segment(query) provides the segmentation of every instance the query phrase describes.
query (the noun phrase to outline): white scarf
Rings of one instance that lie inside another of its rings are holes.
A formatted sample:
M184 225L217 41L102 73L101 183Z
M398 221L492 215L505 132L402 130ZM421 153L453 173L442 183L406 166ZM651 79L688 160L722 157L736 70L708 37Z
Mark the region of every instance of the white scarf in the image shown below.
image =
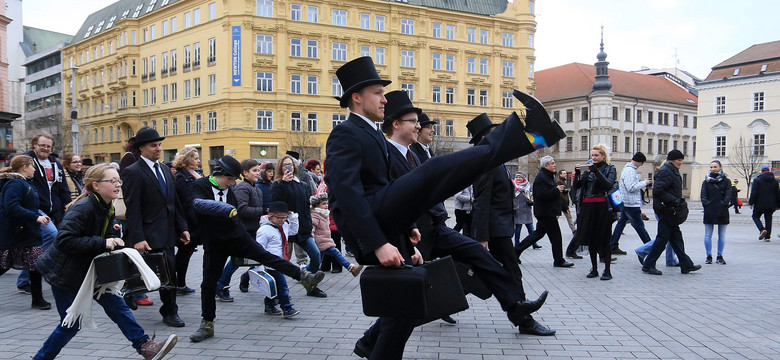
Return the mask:
M317 207L318 208L314 208L314 211L321 215L325 218L328 219L330 211L327 209L325 209Z
M91 264L76 296L72 304L66 311L66 315L62 322L62 327L72 327L77 324L81 329L81 324L85 323L96 329L96 326L92 320L92 305L91 300L94 295L98 300L102 294L111 294L119 296L119 292L124 284L124 280L116 282L95 286L97 280L94 263L94 258ZM108 253L99 254L96 258L118 253L125 253L138 269L145 284L148 290L152 291L157 289L161 286L159 278L145 262L138 251L132 248L124 248Z

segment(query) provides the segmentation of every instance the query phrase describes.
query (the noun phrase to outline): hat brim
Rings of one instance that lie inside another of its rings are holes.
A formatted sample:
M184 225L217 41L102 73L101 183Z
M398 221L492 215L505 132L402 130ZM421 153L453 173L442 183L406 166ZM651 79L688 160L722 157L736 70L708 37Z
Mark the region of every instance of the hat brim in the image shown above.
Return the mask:
M351 94L360 90L365 87L377 84L381 84L385 87L392 83L392 81L379 79L369 79L357 83L348 89L344 91L343 96L339 97L334 96L335 99L339 101L341 107L346 109L348 100L351 98Z
M384 118L383 122L392 121L398 119L405 114L414 112L418 114L422 113L422 109L415 107L410 107L406 108L400 109L388 115L386 114Z
M424 121L419 123L420 127L425 127L429 125L433 125L437 124L437 121L431 120L427 121Z
M139 148L144 145L150 143L160 141L162 141L166 138L164 137L159 137L150 139L142 140L136 140L134 144L132 145L136 148Z
M469 142L470 144L474 144L481 140L482 136L486 135L489 130L499 125L494 123L484 128L476 134L474 134L472 138Z

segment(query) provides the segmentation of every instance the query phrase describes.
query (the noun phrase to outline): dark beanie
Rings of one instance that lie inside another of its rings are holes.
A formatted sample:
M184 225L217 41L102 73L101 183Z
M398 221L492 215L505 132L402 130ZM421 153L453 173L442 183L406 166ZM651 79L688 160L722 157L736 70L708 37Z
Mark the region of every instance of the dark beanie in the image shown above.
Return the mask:
M682 152L676 149L673 149L673 150L669 152L667 156L667 160L673 160L684 159L684 156Z
M646 162L646 157L642 152L638 152L633 155L632 160L637 162L644 163Z

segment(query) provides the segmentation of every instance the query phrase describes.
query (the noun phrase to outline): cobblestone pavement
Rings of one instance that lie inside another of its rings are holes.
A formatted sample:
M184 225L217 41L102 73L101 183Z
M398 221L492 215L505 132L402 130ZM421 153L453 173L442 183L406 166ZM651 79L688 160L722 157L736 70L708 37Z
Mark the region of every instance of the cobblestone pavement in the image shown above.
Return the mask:
M406 347L405 359L532 359L536 358L587 359L673 358L686 359L780 359L780 269L777 265L780 241L775 234L769 243L757 240L757 233L746 207L741 215L732 215L724 257L729 265L705 265L700 272L682 275L677 268L663 267L663 258L658 262L664 276L645 275L631 250L641 244L633 229L628 227L621 241L621 248L630 251L613 265L613 281L585 278L590 266L586 259L573 261L576 265L571 269L553 268L547 239L540 240L543 250L527 250L522 257L526 293L534 297L545 289L551 291L547 304L535 315L538 320L558 331L555 337L539 337L517 334L494 298L485 301L469 296L470 309L455 315L459 323L454 327L439 321L417 328ZM373 320L362 315L358 280L345 271L340 274L328 274L320 287L329 294L327 299L307 298L301 286L291 280L291 292L295 306L302 314L289 320L263 315L262 299L255 290L245 293L237 292L238 274L232 279L235 303L217 303L216 337L199 344L189 343L188 336L198 327L200 293L179 298L180 314L188 325L183 329L165 327L158 314L159 298L157 294L149 294L156 306L141 308L134 314L149 334L156 333L159 338L176 331L181 339L170 359L355 359L352 350L355 342ZM29 309L30 298L14 289L15 271L0 277L0 356L4 359L30 359L59 321L55 310L43 311ZM97 329L85 328L62 352L61 359L116 359L139 358L114 324L93 305ZM682 226L688 252L696 263L702 264L705 257L700 207L693 203L690 220ZM203 251L193 256L189 280L191 286L199 284ZM651 236L655 235L656 221L646 222ZM44 285L46 299L53 301L49 287ZM567 234L568 230L563 219L560 226ZM643 212L652 215L649 207Z

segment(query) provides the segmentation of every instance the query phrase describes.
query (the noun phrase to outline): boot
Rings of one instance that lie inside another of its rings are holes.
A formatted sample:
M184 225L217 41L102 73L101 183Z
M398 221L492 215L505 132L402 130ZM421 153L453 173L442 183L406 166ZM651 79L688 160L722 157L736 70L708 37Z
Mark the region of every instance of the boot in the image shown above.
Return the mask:
M141 345L140 353L145 360L156 360L161 359L176 345L178 338L176 334L172 334L163 342L157 342L153 341L154 337L145 343Z
M348 271L355 277L357 277L363 268L363 265L350 264Z
M240 280L239 288L240 292L245 293L247 293L249 289L249 276L248 272L246 272L241 275Z
M324 279L324 273L321 271L315 272L317 273L312 274L306 270L302 270L300 277L300 282L303 287L309 292L315 288L318 283Z
M206 339L214 336L214 321L201 320L200 325L196 332L190 335L190 342L200 342Z

